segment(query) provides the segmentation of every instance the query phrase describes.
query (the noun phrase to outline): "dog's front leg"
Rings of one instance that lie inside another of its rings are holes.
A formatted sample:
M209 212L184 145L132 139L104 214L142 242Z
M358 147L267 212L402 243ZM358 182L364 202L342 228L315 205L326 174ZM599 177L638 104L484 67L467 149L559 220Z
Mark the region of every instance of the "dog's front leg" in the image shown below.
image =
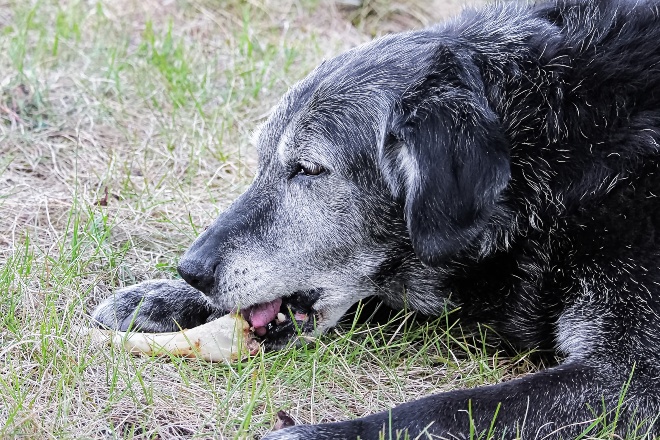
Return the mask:
M603 406L608 411L615 411L626 380L626 374L619 367L615 371L573 363L553 368L518 379L496 385L456 391L431 396L398 406L391 410L351 421L316 425L302 425L271 433L264 440L322 439L369 440L390 439L491 438L542 438L546 439L573 438L588 428L593 420L603 414ZM620 425L626 427L631 420L624 420L636 409L619 408L617 415ZM645 415L640 407L635 414L641 420Z

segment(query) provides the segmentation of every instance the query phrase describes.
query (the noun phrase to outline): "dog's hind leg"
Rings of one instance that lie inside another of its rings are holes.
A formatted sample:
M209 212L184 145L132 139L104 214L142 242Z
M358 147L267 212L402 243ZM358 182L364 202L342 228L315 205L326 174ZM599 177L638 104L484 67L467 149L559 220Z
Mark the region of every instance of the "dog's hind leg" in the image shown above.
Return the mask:
M613 428L615 432L634 426L641 427L637 434L647 433L659 410L660 388L654 379L637 373L630 379L620 366L611 364L617 360L609 359L610 368L603 362L569 363L518 379L496 385L456 391L431 396L398 406L391 410L355 420L336 423L293 427L267 435L264 440L323 439L365 440L392 439L443 439L472 438L497 438L552 439L575 438L581 433L601 429L604 425L616 423L619 429ZM626 406L629 398L636 403L636 408ZM593 423L599 417L603 417L603 422Z
M91 317L100 325L113 329L125 331L131 328L138 331L160 333L195 327L222 315L223 311L216 309L206 298L202 293L181 280L151 280L117 290L96 307Z

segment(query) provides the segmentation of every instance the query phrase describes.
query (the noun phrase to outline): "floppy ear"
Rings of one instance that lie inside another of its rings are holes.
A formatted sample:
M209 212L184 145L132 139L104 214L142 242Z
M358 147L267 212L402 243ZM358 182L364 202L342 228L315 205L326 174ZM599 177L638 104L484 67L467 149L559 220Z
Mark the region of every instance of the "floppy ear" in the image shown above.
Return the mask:
M395 107L389 123L389 129L381 146L380 156L383 173L393 193L405 200L405 215L414 250L424 264L435 265L448 256L454 255L473 241L486 224L496 205L499 195L508 183L510 176L508 145L504 137L497 117L487 104L481 80L476 67L468 69L455 57L445 50L439 58L444 67L429 74L407 91Z

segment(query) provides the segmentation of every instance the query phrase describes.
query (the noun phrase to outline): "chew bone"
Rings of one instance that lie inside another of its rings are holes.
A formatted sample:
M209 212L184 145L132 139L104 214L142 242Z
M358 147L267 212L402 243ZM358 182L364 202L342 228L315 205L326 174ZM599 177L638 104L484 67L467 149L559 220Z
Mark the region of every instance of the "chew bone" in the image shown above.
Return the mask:
M130 352L154 356L175 356L193 358L198 358L213 362L222 361L238 361L259 351L259 343L252 336L249 330L249 325L240 315L228 314L200 326L176 332L162 333L152 333L124 332L94 328L90 329L84 329L84 333L89 334L94 341L120 346Z

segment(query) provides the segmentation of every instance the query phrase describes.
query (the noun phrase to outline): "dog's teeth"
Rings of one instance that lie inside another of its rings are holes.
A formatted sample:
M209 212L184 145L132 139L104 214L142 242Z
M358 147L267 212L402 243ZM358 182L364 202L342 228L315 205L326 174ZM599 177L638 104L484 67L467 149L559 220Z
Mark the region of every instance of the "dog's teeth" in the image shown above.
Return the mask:
M284 313L280 312L277 315L277 323L279 324L285 321L286 319L286 317Z

